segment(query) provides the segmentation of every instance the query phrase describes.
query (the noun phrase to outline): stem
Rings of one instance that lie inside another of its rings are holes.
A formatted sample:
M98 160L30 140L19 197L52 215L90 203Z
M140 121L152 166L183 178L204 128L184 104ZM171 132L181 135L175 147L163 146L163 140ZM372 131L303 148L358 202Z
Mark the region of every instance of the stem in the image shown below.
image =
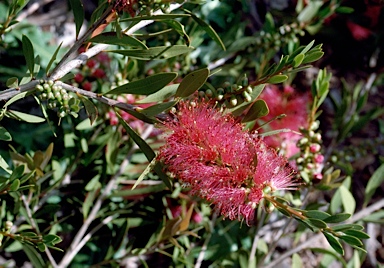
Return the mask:
M281 262L295 253L296 253L303 250L304 249L309 248L316 243L316 241L322 238L324 238L323 237L322 233L319 233L300 244L294 248L288 251L281 255L276 259L268 265L263 268L271 268L275 267ZM384 198L355 214L350 219L345 222L347 223L353 223L363 218L380 209L384 207Z
M262 214L257 227L255 231L255 234L251 250L248 262L248 268L252 268L254 263L256 252L258 242L260 237L260 233L259 232L262 227L263 224L266 217L266 213L263 209L262 211Z

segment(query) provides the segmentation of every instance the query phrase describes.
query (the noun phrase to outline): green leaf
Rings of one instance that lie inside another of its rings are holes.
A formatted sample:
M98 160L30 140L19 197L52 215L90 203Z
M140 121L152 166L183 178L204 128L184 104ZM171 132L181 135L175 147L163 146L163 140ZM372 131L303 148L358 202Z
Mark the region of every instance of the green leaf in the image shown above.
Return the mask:
M257 119L261 117L266 116L269 112L269 111L268 107L265 101L260 99L261 100L256 100L249 109L247 113L242 120L242 122L249 122Z
M366 206L371 199L377 188L383 184L384 180L384 164L382 164L373 174L369 180L366 187L365 192L364 206Z
M343 231L352 229L355 230L362 230L363 228L363 226L356 224L340 224L342 225L332 226L332 230L335 231Z
M363 221L367 222L371 222L375 223L384 224L384 210L380 210L378 211L373 213L368 216L365 217L364 216Z
M323 221L318 219L313 218L309 218L308 221L310 221L311 224L320 229L327 228L327 224Z
M208 68L202 68L204 69L197 70L190 73L184 77L177 90L175 96L178 97L188 97L203 86L209 76L209 72L210 73Z
M325 212L316 210L311 210L303 212L304 216L308 217L309 218L313 218L323 220L326 218L330 217L331 215Z
M9 174L13 173L12 172L12 170L10 169L8 164L0 154L0 168L1 168Z
M325 233L323 233L330 245L335 251L342 255L344 255L344 251L339 241L332 235L324 232Z
M177 89L179 86L179 84L174 84L167 86L152 94L141 100L137 101L137 103L147 103L158 102L162 102L171 98L176 94Z
M344 259L338 254L335 251L322 248L311 248L311 249L313 252L327 254L334 257L336 259L344 266L342 267L346 267L346 265L347 265Z
M297 20L301 23L307 23L311 21L316 15L323 4L323 1L310 1L305 7L299 14L297 18Z
M40 253L37 252L33 246L26 244L22 244L22 247L24 252L27 256L31 262L32 266L35 268L43 268L45 267L45 263L43 259L40 254Z
M48 234L43 236L43 240L45 243L50 245L54 245L61 242L62 240L60 236L53 234Z
M276 84L281 83L287 80L288 78L288 76L286 75L275 75L273 76L266 81L266 83L272 84Z
M159 103L144 109L145 110L139 111L149 117L152 117L157 115L174 106L177 102L175 101L171 101L169 102Z
M57 49L56 49L49 62L47 66L46 70L47 76L49 73L49 71L52 65L56 59L58 53L61 47L63 42L61 42Z
M92 125L96 120L98 116L98 112L97 108L93 103L93 102L89 100L89 99L85 97L80 94L77 93L77 95L83 103L87 114L89 119L90 119L90 124Z
M189 14L208 35L224 50L226 50L224 43L222 41L218 35L212 27L203 20L199 18L195 15L189 11L184 9L185 12Z
M159 192L164 190L165 189L165 185L161 183L161 184L147 186L135 189L123 190L114 191L111 195L111 197L126 197L138 195L149 194Z
M121 22L128 21L135 21L152 20L159 21L173 19L186 17L190 17L190 15L188 14L159 14L161 15L157 15L139 16L131 18L125 18L120 20Z
M339 214L333 215L328 217L328 218L323 219L324 222L329 223L337 223L342 222L346 220L351 217L351 214L347 213L341 213Z
M304 54L306 53L313 47L315 40L312 40L308 45L303 48L303 50L299 53Z
M82 212L84 219L87 219L89 211L90 211L91 207L93 207L95 200L100 192L100 188L98 187L87 193L86 197L82 205Z
M299 54L294 58L292 66L295 68L298 67L302 63L305 56L305 55L301 53L302 54Z
M115 45L126 46L139 47L144 49L148 49L148 48L144 43L137 39L124 33L118 34L115 32L104 32L90 39L89 42L98 43L108 44Z
M362 231L358 230L348 230L344 231L345 234L361 239L368 239L371 237L368 234Z
M190 41L189 37L185 31L184 26L179 22L175 20L168 20L164 21L167 25L171 27L175 30L176 30L178 34L182 36L188 46L190 45Z
M166 46L152 47L148 49L142 49L120 50L112 50L108 51L111 52L119 54L130 57L136 59L142 60L165 59L171 58L180 55L188 53L194 50L194 49L195 48L182 45L175 45L171 46Z
M355 237L348 235L342 235L338 237L340 238L340 239L351 245L353 245L359 247L363 246L363 244L360 240Z
M10 191L17 191L19 189L20 185L20 181L19 179L15 179L10 186Z
M116 114L119 119L120 123L124 128L128 134L132 139L144 153L149 162L151 162L155 156L155 154L151 147L138 135L120 115L120 114L116 112Z
M115 88L110 91L105 93L105 95L110 94L118 95L121 94L128 94L147 95L152 94L158 91L163 88L177 77L177 73L160 73L138 80L131 82L125 84Z
M156 158L153 158L151 162L150 162L142 173L136 181L134 185L132 186L132 190L134 190L140 183L152 170L157 161Z
M306 54L301 64L304 64L316 61L321 58L324 54L324 52L320 51L315 52Z
M84 10L83 3L79 0L69 0L72 10L74 17L76 28L76 40L78 36L81 28L84 21Z
M33 46L31 42L27 36L23 35L22 36L22 43L23 53L26 60L26 64L31 76L33 76L34 72L34 66L35 64L34 59L35 59L34 55L34 51Z
M6 86L9 88L17 88L18 86L18 78L16 77L13 77L9 78L6 82Z
M356 202L351 192L343 185L342 184L339 188L341 195L341 199L344 209L346 213L353 214L355 210L356 204Z
M6 116L11 118L24 121L30 123L41 123L45 121L45 118L43 118L33 115L16 111L12 110L8 110L6 113Z
M0 126L0 140L8 141L12 141L12 138L10 134L4 127Z
M303 266L303 262L299 254L296 253L292 255L292 264L291 268L302 268Z

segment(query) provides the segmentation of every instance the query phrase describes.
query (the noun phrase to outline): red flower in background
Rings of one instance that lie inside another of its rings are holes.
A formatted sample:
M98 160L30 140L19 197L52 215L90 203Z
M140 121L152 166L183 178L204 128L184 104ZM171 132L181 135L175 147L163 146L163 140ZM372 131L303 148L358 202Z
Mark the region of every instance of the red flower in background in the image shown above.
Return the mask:
M293 131L289 132L282 132L278 134L265 137L265 142L270 146L281 149L284 155L289 158L299 152L300 150L296 145L298 141L302 136L298 133L300 127L307 128L308 104L310 102L310 98L308 94L297 94L293 88L289 86L285 86L283 91L274 85L268 85L260 96L261 99L265 100L269 108L269 114L261 119L267 121L274 120L267 125L263 130L266 131L270 130L289 129ZM272 120L282 114L287 116L280 119Z
M215 205L215 209L224 216L233 219L245 219L248 226L253 219L255 208L263 197L263 189L268 186L273 190L286 189L293 189L296 184L291 179L292 171L287 165L286 159L278 155L261 140L254 135L243 130L241 124L235 122L234 118L229 114L224 114L211 107L209 103L191 103L181 102L175 120L164 123L165 127L173 132L166 137L166 143L160 150L158 158L165 163L169 171L191 188L191 193L206 199Z

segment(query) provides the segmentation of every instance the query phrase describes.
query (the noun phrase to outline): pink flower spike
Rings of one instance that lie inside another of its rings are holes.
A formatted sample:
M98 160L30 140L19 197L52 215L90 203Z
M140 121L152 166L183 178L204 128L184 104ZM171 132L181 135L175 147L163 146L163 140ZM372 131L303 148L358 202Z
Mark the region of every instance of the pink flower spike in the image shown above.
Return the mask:
M297 184L291 180L293 171L287 164L287 160L277 155L274 149L269 148L264 142L257 137L243 130L242 125L236 122L232 115L219 112L208 103L196 102L192 105L187 102L179 103L178 111L175 115L175 119L164 123L165 128L172 132L166 137L166 144L160 148L158 159L164 162L168 171L183 182L191 189L191 194L196 194L212 203L220 214L232 220L237 219L244 219L249 226L253 221L255 209L263 197L263 189L267 185L275 190L294 189Z

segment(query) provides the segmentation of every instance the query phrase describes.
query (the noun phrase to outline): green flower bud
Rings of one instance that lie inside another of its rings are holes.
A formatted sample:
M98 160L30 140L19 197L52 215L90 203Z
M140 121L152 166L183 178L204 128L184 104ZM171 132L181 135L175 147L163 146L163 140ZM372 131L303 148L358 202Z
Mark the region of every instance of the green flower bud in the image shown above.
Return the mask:
M231 96L230 100L230 104L233 106L236 106L238 102L236 96Z
M242 93L242 97L243 96L245 101L248 102L250 102L252 99L250 95L245 91L243 91Z

